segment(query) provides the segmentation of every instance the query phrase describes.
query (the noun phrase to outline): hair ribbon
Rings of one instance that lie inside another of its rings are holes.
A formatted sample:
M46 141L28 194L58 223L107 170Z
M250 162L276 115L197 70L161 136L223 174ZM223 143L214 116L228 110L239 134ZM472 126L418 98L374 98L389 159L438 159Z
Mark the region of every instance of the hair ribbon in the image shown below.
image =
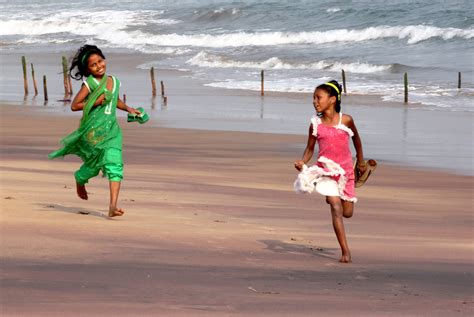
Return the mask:
M340 92L338 87L332 83L328 82L323 85L326 85L330 86L334 88L338 94L337 98L340 102Z
M89 52L86 52L82 58L81 57L81 61L82 65L86 66L85 64L85 60L88 58L89 54Z

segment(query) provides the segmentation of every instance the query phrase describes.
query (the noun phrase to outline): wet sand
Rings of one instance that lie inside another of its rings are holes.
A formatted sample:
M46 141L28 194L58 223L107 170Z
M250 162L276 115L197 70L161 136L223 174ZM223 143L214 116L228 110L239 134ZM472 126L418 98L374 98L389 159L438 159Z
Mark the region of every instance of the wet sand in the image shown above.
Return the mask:
M151 98L149 67L161 56L141 54L107 54L108 73L116 75L122 82L120 95L126 94L128 105L147 109L153 119L148 125L169 128L186 128L203 130L260 132L267 133L306 135L310 118L314 113L310 93L283 93L267 92L262 99L258 91L230 90L207 87L205 81L189 71L183 71L155 68L155 75L158 91L160 95L160 81L164 81L168 102L165 106L160 98ZM354 95L350 93L350 80L347 81L349 95L343 95L342 111L353 116L363 141L365 152L373 158L407 166L438 168L455 173L473 176L472 127L473 113L464 111L429 110L416 103L405 105L401 102L383 102L380 95ZM62 55L71 57L75 52L58 52L50 53L25 51L27 61L35 64L39 91L39 95L34 98L31 77L29 76L30 93L23 102L23 81L20 62L21 52L3 52L0 61L3 76L0 76L0 104L7 103L42 109L51 115L74 116L66 103L57 101L64 98L60 60ZM43 73L48 76L49 101L44 105L41 80ZM78 91L81 82L73 80L74 92ZM314 86L320 83L308 81L308 86ZM271 78L273 72L267 71L267 78Z
M473 293L472 195L474 178L430 170L402 167L382 162L369 182L356 193L359 198L353 218L345 221L349 244L353 254L353 264L338 264L340 253L332 228L329 209L319 195L296 195L291 188L296 174L291 163L300 157L306 141L304 136L174 129L126 123L120 118L124 133L125 176L119 201L126 212L124 218L107 219L108 189L107 179L94 178L88 187L90 198L85 202L75 196L73 172L81 164L76 157L48 162L46 155L58 147L59 139L77 127L79 115L61 117L30 107L4 105L0 106L1 116L1 311L2 316L468 316L474 314Z

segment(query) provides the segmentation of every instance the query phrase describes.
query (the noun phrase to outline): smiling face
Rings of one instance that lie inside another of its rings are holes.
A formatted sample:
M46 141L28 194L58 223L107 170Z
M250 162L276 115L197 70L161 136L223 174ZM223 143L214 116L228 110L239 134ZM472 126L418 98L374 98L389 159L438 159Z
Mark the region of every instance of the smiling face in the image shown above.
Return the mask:
M336 97L334 96L330 96L329 93L322 89L316 89L313 95L313 105L317 112L321 113L332 107L334 107L336 102Z
M106 62L104 58L97 54L92 54L88 57L87 64L88 70L91 75L95 77L101 77L105 74L106 70Z

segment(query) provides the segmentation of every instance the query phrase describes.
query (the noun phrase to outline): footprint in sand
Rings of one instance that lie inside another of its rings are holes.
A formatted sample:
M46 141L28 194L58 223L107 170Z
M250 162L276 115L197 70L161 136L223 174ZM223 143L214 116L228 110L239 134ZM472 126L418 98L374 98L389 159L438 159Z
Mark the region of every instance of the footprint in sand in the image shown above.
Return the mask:
M15 198L11 196L6 196L8 197L4 197L4 199L8 200L12 200Z

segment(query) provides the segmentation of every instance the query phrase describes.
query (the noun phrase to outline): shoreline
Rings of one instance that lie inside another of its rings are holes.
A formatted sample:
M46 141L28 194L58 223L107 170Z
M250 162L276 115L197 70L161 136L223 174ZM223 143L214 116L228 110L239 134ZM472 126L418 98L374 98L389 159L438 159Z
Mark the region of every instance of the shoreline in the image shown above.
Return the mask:
M157 56L142 54L133 55L122 53L105 54L109 61L111 70L122 82L121 95L127 94L127 104L136 107L141 106L150 112L152 119L149 124L162 127L183 128L216 131L242 131L306 136L309 119L313 114L311 94L270 92L262 98L257 91L234 90L202 86L207 82L191 77L191 73L174 70L155 69L155 77L159 91L159 82L163 79L168 103L164 104L160 95L152 99L149 70L136 67L151 63ZM472 132L470 120L474 117L472 112L438 110L432 111L415 104L404 105L403 103L382 101L380 95L348 95L343 96L343 112L351 114L355 118L364 147L364 152L368 158L409 166L452 171L459 174L474 175L473 161L470 136ZM57 78L47 82L52 86L50 90L50 101L44 107L41 90L39 96L33 98L31 91L26 100L0 101L0 104L13 104L23 106L41 107L51 113L67 116L75 116L69 109L69 103L61 102L62 79L59 74L49 73ZM14 85L19 96L23 93L20 72L13 72L19 65L19 53L11 53L1 64L10 64L4 71L14 77L8 85ZM60 55L69 55L63 51L52 54L38 54L34 59L44 64L35 66L38 75L44 70L60 70ZM79 82L74 82L74 92L78 90ZM5 91L9 87L0 87Z
M114 67L114 74L121 78L123 74L131 75L130 72L139 73L143 73L143 77L140 77L142 84L150 85L149 70L155 61L161 57L165 58L167 55L124 52L113 52L106 54L107 59L118 65ZM181 77L177 80L183 81L187 84L193 82L192 91L194 93L200 89L205 90L207 95L216 95L249 96L260 97L260 87L255 90L206 86L208 82L204 79L190 78L184 74L191 74L192 70L185 70L155 67L155 77L159 83L159 76L163 76L164 79L176 79L176 77ZM352 105L384 106L385 107L400 107L407 106L403 103L402 96L400 101L383 100L383 94L369 94L351 93L349 88L349 93L341 95L347 100L342 102ZM59 69L61 56L66 56L70 60L75 52L69 51L55 51L53 54L44 52L34 53L33 59L45 62L42 66L55 67ZM265 91L265 96L299 100L308 100L308 96L311 98L312 93L308 92L280 91ZM25 51L3 51L2 54L11 58L13 56L18 59L18 67L20 67L20 56L27 54ZM17 81L18 87L16 96L23 97L23 77L18 76ZM419 108L422 103L416 102L409 102L409 107ZM55 90L62 91L62 76L61 81L56 83ZM14 102L14 100L0 99L3 102ZM73 80L73 84L77 90L79 84ZM315 82L309 86L317 86L320 82ZM29 86L31 83L31 75L28 74ZM151 85L148 90L141 91L147 91L151 95ZM453 111L449 110L438 109L438 111ZM139 78L135 73L133 79ZM135 58L132 63L131 57ZM14 59L9 62L15 63ZM333 78L339 81L339 78ZM350 80L347 84L350 86ZM42 95L42 89L39 94ZM461 112L470 112L461 110ZM159 92L159 84L157 86ZM60 92L57 96L61 96Z
M155 113L153 109L147 109L152 119L148 124L157 127L180 130L219 132L252 133L256 133L265 135L284 136L294 136L296 141L292 148L298 156L303 152L307 137L305 134L293 133L289 133L285 131L246 131L239 130L239 126L234 127L227 125L216 125L213 127L206 126L207 121L202 125L189 126L189 120L183 120L181 124L176 118L168 119L168 122L163 122L160 116L161 112ZM426 164L397 159L389 159L380 155L375 157L370 151L365 150L366 158L373 158L382 163L416 170L435 171L443 173L450 173L459 175L474 176L474 166L447 165L443 166ZM22 102L18 104L0 101L0 107L7 107L24 112L24 108L31 112L31 116L42 116L46 115L55 117L74 118L79 122L81 116L81 112L72 112L69 107L69 103L57 103L65 105L59 108L46 107L40 104L32 104L28 102ZM126 118L126 114L121 112L117 112L118 117ZM385 146L382 146L382 150L386 150ZM365 142L362 143L367 146Z
M74 157L50 161L46 155L59 146L59 140L77 126L78 118L9 110L1 106L1 216L2 316L75 316L79 313L106 316L154 316L158 310L162 316L306 316L321 312L326 316L357 315L365 316L434 315L470 316L474 310L472 299L472 216L468 206L471 202L472 177L380 164L365 186L357 189L358 201L354 217L345 221L349 244L353 254L353 264L338 264L339 248L331 226L330 213L323 197L316 195L296 195L291 188L296 174L291 162L302 153L293 149L301 136L167 128L125 123L125 117L119 118L124 137L125 176L118 202L127 212L121 219L107 220L108 187L105 179L96 176L87 186L90 196L89 201L82 201L75 196L73 172L81 163ZM350 299L347 305L338 305L341 297Z

